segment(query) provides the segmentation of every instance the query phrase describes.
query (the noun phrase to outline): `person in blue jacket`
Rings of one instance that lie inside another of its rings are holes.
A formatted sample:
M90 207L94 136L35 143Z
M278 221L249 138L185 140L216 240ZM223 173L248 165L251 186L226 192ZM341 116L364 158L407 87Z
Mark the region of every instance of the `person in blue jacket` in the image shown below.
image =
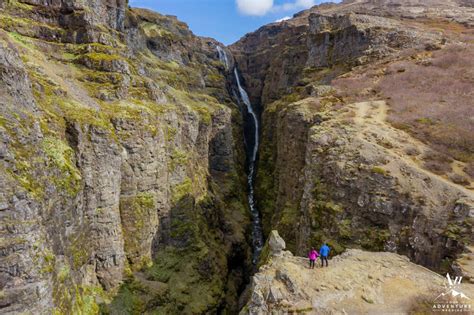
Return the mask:
M328 267L328 258L330 250L330 248L325 242L322 247L321 247L319 252L320 254L322 267L324 267L324 262L326 262L326 267Z

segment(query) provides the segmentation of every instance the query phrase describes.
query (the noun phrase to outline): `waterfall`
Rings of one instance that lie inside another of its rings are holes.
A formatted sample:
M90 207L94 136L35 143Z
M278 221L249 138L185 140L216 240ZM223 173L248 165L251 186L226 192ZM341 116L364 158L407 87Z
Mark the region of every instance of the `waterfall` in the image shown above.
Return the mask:
M220 61L225 65L225 69L228 70L229 70L229 61L227 55L227 54L223 48L219 46L216 46L219 56Z
M254 145L252 149L252 153L251 157L250 164L254 164L255 163L258 150L259 142L259 124L257 116L254 111L250 102L247 92L243 88L241 85L238 73L237 68L235 68L234 71L235 76L238 87L242 102L245 104L248 112L252 117L253 123L254 129L255 127L254 138Z
M255 203L254 189L255 166L259 143L259 122L257 116L252 107L247 93L241 84L237 68L234 68L234 73L235 77L241 100L245 104L248 113L251 117L250 123L253 128L253 135L254 139L253 143L247 142L252 146L249 151L252 153L248 157L248 167L249 165L247 181L249 193L248 194L248 199L252 220L252 237L254 254L253 252L253 260L254 264L257 263L259 256L263 246L263 232L260 218L260 214Z
M246 119L247 123L252 130L251 140L246 137L248 148L247 158L248 166L247 182L248 188L248 199L252 221L253 263L256 264L260 255L263 246L264 240L259 210L256 205L254 193L254 181L256 168L255 167L259 144L259 123L258 118L253 108L247 93L241 84L239 74L237 68L234 68L234 73L237 86L241 101L246 107L250 119ZM219 60L224 64L226 72L227 71L231 70L229 60L226 51L220 46L216 45L216 48L219 55Z

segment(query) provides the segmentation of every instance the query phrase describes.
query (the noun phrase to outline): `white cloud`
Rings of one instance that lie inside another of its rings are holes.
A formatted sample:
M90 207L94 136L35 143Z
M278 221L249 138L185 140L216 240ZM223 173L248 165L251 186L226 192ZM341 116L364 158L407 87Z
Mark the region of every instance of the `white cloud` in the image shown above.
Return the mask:
M275 21L277 23L285 21L291 19L291 17L290 16L286 16L282 18Z
M252 15L261 16L266 14L267 13L272 9L273 5L273 0L236 0L239 11L247 15Z
M315 4L316 0L293 0L289 2L277 5L275 5L273 0L236 0L237 6L240 12L247 15L262 16L270 12L280 12L311 8Z
M296 0L293 2L291 2L273 6L272 10L277 11L288 11L293 10L306 9L311 7L315 5L315 0Z

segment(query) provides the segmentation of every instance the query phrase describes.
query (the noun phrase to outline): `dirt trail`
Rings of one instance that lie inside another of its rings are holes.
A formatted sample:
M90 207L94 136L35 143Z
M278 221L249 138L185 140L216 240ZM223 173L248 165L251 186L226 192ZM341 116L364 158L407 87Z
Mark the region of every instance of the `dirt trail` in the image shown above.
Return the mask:
M463 186L455 183L444 177L431 172L420 165L418 161L424 153L430 152L430 149L420 141L414 138L404 131L394 128L386 121L387 117L388 107L385 101L367 101L353 104L355 128L358 128L358 137L362 140L381 146L392 156L402 160L410 166L416 169L430 178L441 181L448 185L461 191L471 198L474 198L474 191L470 190ZM409 148L416 148L417 154L410 157L406 153ZM453 171L457 173L461 168L462 162L455 161L457 166Z
M383 101L375 101L371 102L362 102L354 104L357 109L355 118L356 122L360 125L366 126L365 131L371 125L366 122L376 122L385 123L387 112L387 104Z

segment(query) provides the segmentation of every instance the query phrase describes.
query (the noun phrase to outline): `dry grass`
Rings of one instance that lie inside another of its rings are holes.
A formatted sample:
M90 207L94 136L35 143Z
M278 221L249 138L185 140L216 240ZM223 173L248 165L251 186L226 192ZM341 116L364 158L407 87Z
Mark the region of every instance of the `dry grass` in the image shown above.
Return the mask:
M464 25L446 20L436 20L430 19L424 20L419 18L417 22L434 30L438 31L449 32L458 33L462 33L469 32L469 29L465 26Z
M421 315L430 314L432 310L433 299L430 297L425 296L421 296L414 299L412 300L410 308L408 312L408 314L413 315Z
M355 102L365 100L369 97L373 96L373 89L376 81L376 77L371 75L368 71L364 73L353 73L352 75L334 80L332 83L335 87L337 87L341 97L347 98L351 101Z
M449 156L443 153L437 152L430 150L423 155L424 165L425 168L436 174L440 174L440 175L448 173L452 171L451 164L453 161Z
M469 163L465 166L464 171L467 174L473 178L474 178L474 162L470 162L472 163Z
M449 179L453 182L460 185L468 186L470 185L470 181L465 177L461 175L457 174L450 174Z
M406 61L396 63L390 66L394 68L393 74L385 76L380 82L379 87L382 94L388 98L392 109L389 118L394 124L408 125L411 132L424 142L429 143L460 160L469 161L474 160L474 57L474 45L453 45L435 53L430 61L424 65ZM405 68L404 72L396 71L401 67Z
M386 64L381 63L373 66L369 69L361 69L344 78L340 78L332 82L348 101L356 101L362 99L387 99L390 106L388 119L395 127L405 130L437 151L445 155L470 164L468 172L471 177L474 159L474 45L470 44L448 45L440 50L433 52L423 52L404 59ZM450 170L448 158L444 158L426 156L425 166L439 174L444 174Z

